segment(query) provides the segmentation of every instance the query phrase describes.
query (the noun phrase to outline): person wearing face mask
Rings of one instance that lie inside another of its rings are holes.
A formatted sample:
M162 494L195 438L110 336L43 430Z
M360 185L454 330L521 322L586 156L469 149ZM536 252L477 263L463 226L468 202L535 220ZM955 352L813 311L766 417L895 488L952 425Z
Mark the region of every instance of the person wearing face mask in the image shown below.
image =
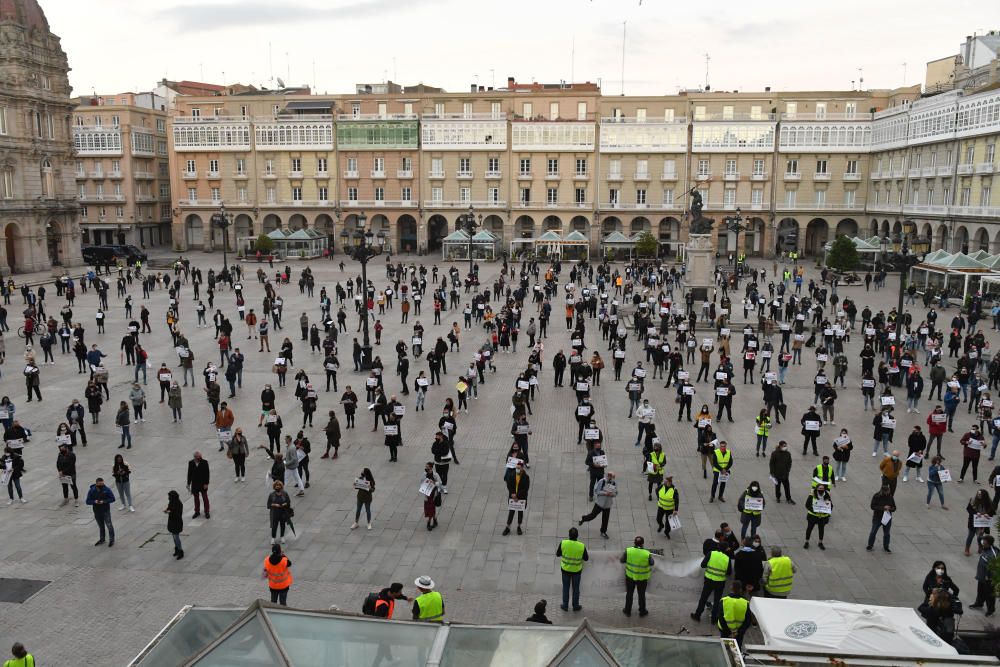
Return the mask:
M879 467L882 474L881 484L888 487L891 495L895 494L898 478L903 465L900 459L898 450L893 450L892 455L883 459Z
M918 482L923 482L922 473L922 467L927 444L927 440L921 430L920 425L915 425L908 439L908 455L903 472L903 483L907 482L910 470L915 470Z
M748 595L760 589L760 585L763 575L766 556L758 536L752 537L743 537L742 546L733 557L734 565L734 581L740 582L742 588Z
M752 537L756 537L758 527L760 526L762 513L765 501L758 481L752 481L740 498L737 507L741 514L741 540L745 538L748 528Z
M984 440L978 426L974 424L969 431L964 434L961 439L961 443L963 446L963 462L960 474L959 482L963 482L966 473L971 463L972 471L973 481L978 484L978 465L984 444Z
M883 484L879 492L873 495L870 505L873 512L871 532L870 532L866 549L872 551L879 528L883 530L883 548L886 553L891 553L890 544L892 518L896 510L896 506L893 496L888 485Z
M922 588L925 594L925 599L929 598L932 591L936 589L943 589L948 591L953 598L957 598L959 594L959 589L947 573L947 568L944 561L935 561L931 569L925 577Z
M787 441L780 440L777 447L772 452L769 462L769 469L770 477L774 480L776 499L778 503L782 502L781 489L784 488L785 496L788 503L794 505L795 501L790 497L789 478L792 465L792 458L787 446Z
M717 490L720 503L725 501L724 494L733 463L733 458L732 453L728 448L726 441L719 441L718 449L714 450L711 455L713 474L713 480L710 501L714 503Z
M840 436L833 442L834 478L835 481L846 481L846 476L847 468L853 446L847 429L841 429Z
M808 498L806 503L807 517L807 528L803 549L809 549L811 536L814 527L818 530L818 547L822 550L826 550L823 542L825 527L832 513L832 500L824 484L819 484Z
M679 509L679 493L673 483L673 477L670 475L665 475L662 483L657 492L657 519L658 533L661 529L669 540L670 538L671 529L670 524L670 516L677 514Z

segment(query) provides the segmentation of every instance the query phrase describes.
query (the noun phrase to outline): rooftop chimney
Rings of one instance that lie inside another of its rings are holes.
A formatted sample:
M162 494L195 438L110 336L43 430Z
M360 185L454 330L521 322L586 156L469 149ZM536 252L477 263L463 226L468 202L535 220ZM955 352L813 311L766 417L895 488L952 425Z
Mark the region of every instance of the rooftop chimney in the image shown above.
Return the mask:
M470 84L470 92L475 93L477 92L477 86L474 82L473 84Z
M509 76L507 78L507 84L508 88L513 88L515 84L515 77Z

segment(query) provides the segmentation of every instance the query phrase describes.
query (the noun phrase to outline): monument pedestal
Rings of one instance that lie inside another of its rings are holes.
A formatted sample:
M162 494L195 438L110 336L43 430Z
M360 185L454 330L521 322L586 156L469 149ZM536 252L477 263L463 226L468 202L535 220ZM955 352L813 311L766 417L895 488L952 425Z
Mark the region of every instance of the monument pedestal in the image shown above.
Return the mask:
M695 301L703 301L710 300L714 283L714 252L712 246L712 236L708 234L690 234L685 253L686 274L685 280Z

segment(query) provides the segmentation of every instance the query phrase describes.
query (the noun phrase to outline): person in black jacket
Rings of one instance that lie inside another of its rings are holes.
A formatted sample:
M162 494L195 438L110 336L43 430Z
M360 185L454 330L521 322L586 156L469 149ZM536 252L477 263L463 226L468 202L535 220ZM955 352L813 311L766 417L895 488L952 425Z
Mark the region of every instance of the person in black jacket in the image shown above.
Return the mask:
M959 594L959 589L948 574L946 564L940 560L934 562L931 569L925 577L922 587L926 600L934 589L944 589L949 591L953 598L957 598Z
M887 553L891 553L890 545L890 536L892 515L896 510L896 505L888 484L884 484L878 493L873 495L870 506L873 512L872 525L866 549L872 552L875 539L879 528L883 529L883 548ZM888 521L884 521L885 513L889 513Z
M57 471L61 483L63 495L62 505L68 504L68 497L69 489L72 488L74 500L74 506L79 506L78 500L79 496L76 481L77 472L76 469L76 455L64 444L59 446L59 452L56 463Z
M559 387L563 386L563 378L566 366L566 358L561 349L554 357L552 362L554 371L554 386Z
M173 539L175 548L173 556L178 560L182 559L184 555L183 549L180 538L180 534L183 529L183 505L178 493L174 490L168 491L168 506L162 511L168 515L167 524L167 529Z
M188 464L187 479L186 484L190 492L194 497L195 510L192 518L198 518L200 514L200 500L204 499L205 513L205 518L210 520L210 506L207 493L210 479L209 465L199 451L195 451L192 459Z
M744 591L749 595L761 588L760 584L764 570L763 564L767 559L759 537L744 537L742 547L733 555L734 580L742 583Z
M516 468L514 474L507 476L506 483L509 494L512 501L527 501L530 485L530 476L526 473L523 461L517 461ZM514 517L515 509L508 509L507 523L502 535L510 535L510 527ZM522 526L524 510L516 510L518 519L517 534L519 535L523 534Z

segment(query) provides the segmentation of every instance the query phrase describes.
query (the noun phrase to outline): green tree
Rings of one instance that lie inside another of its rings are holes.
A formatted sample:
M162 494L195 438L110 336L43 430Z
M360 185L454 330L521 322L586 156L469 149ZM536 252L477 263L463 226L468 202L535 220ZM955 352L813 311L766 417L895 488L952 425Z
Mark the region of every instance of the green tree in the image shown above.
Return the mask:
M636 240L635 249L637 256L652 257L656 256L658 248L658 244L656 240L650 232L644 230Z
M848 236L840 235L835 239L829 252L827 253L826 262L827 267L839 272L850 271L858 267L860 262L859 255L853 241Z
M273 247L273 239L266 234L262 234L255 240L255 250L258 250L263 253L268 253L272 251Z

